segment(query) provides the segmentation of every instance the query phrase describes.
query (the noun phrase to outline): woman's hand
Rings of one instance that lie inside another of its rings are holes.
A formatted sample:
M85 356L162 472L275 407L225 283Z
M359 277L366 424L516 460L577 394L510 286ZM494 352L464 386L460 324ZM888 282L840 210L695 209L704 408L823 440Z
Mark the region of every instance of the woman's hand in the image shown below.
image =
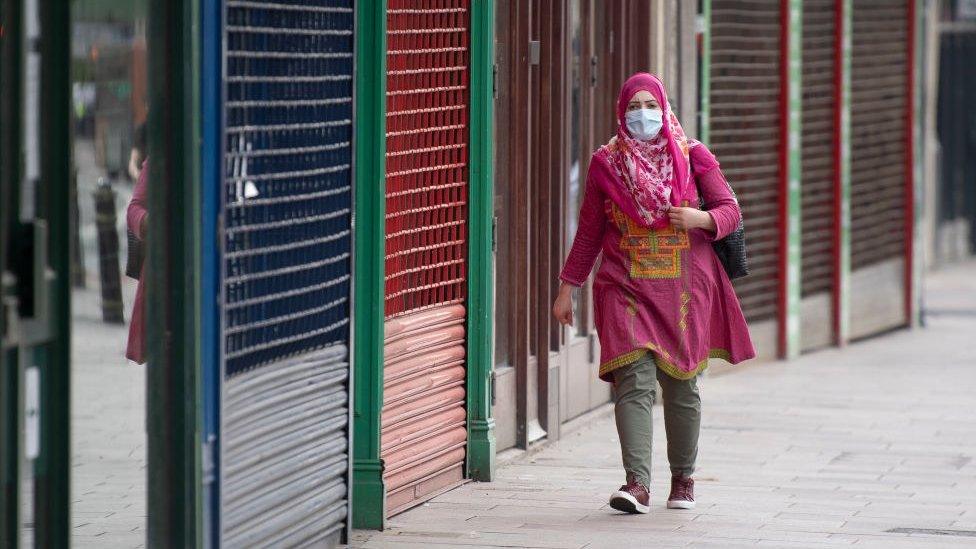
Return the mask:
M712 231L716 230L714 219L707 212L696 208L686 207L673 207L667 212L672 225L679 230L689 230L698 228Z
M563 282L560 286L558 295L554 302L552 312L553 315L557 321L564 325L571 326L573 321L573 313L572 292L575 286Z

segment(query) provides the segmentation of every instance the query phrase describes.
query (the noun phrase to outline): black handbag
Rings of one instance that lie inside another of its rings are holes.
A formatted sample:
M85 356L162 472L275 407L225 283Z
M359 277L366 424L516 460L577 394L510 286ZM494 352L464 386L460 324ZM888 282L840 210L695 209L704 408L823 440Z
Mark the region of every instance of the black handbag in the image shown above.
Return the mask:
M134 279L139 280L141 274L144 257L143 243L134 233L131 229L127 229L127 258L125 270L126 276Z
M725 237L712 243L713 248L728 276L732 280L749 275L745 240L744 225L740 209L740 218L737 228ZM707 210L700 187L698 187L699 203L700 209ZM736 196L730 184L726 181L732 197ZM696 176L696 186L698 185Z

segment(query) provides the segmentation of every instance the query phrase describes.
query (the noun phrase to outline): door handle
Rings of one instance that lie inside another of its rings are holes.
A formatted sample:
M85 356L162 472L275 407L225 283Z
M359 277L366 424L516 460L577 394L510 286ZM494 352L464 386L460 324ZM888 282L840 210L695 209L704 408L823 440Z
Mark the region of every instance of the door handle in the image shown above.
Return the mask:
M20 260L27 265L18 275L16 281L16 298L18 305L18 328L16 336L18 345L31 346L49 341L53 333L51 322L51 296L54 290L55 272L49 267L48 250L48 227L45 220L37 219L22 224L22 242L28 243Z
M2 303L0 303L0 312L3 316L3 337L2 346L3 350L14 348L19 345L20 333L20 325L18 311L17 286L15 275L7 270L2 273L2 291Z

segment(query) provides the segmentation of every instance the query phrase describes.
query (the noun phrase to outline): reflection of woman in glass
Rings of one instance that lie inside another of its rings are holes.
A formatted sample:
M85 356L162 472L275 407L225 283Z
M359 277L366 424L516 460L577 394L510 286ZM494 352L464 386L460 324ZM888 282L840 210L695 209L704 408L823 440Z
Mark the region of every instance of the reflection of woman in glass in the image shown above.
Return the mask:
M126 358L141 364L145 362L144 299L145 273L145 260L143 260L138 282L131 318L126 353ZM127 224L129 229L141 242L145 242L148 215L146 197L146 189L148 174L148 161L143 161L135 188L127 210Z
M754 357L755 353L737 297L711 243L738 228L741 212L713 154L701 143L687 139L668 102L663 83L653 75L639 72L625 82L617 103L618 129L616 136L592 155L575 240L560 276L562 281L552 314L563 324L573 323L572 290L584 284L601 250L604 256L593 286L595 321L601 345L600 379L614 384L615 414L627 483L611 495L610 505L615 509L635 513L648 513L651 464L651 413L657 381L661 383L668 456L672 477L668 508L690 509L695 506L692 476L697 455L701 408L696 376L707 367L709 357L720 357L734 364ZM708 211L697 209L700 191Z
M137 126L134 133L133 145L130 151L130 157L128 167L128 173L132 181L137 181L146 157L146 124L142 123Z

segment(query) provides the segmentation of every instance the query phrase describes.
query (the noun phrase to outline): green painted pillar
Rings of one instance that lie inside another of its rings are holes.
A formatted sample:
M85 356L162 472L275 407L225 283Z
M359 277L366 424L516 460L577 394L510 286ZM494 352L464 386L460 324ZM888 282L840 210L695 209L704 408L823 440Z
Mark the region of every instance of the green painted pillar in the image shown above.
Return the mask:
M200 203L201 193L199 92L200 88L198 23L200 0L150 0L148 6L148 83L150 110L148 122L149 175L146 301L147 395L147 546L152 547L198 547L202 545L201 482L200 415L198 405L201 401L200 376Z
M921 321L922 289L921 283L924 267L922 226L924 186L924 155L923 130L924 125L923 106L924 89L925 29L924 20L926 13L925 0L909 0L908 17L911 59L910 86L912 116L909 130L911 167L908 171L912 178L907 189L912 206L909 211L911 216L911 253L907 284L909 289L906 309L909 326L918 327Z
M837 345L846 345L850 338L851 241L851 66L852 44L852 0L837 0L837 38L834 46L838 49L835 62L836 104L841 107L835 110L835 216L837 220L834 239L835 255L835 272L833 306L835 341Z
M40 453L33 463L34 489L34 547L60 547L69 545L71 534L70 505L70 422L70 325L69 244L70 238L68 200L71 152L70 109L70 11L68 3L58 2L39 2L41 78L39 123L40 139L38 143L25 143L25 147L39 147L40 179L36 216L47 223L47 262L55 277L47 283L47 311L41 311L39 302L35 302L34 319L51 331L45 341L27 352L24 373L36 366L40 385ZM25 332L35 330L24 325Z
M492 481L495 468L495 444L494 421L491 415L491 376L493 365L493 270L492 235L493 201L493 32L494 1L485 0L471 4L470 115L468 275L467 326L467 404L468 434L467 477L481 481Z
M801 150L802 90L802 0L781 0L782 45L781 72L782 89L781 94L782 107L780 212L781 242L780 253L781 273L779 333L780 356L787 359L797 357L800 349L801 265Z
M383 396L384 337L385 201L386 25L386 0L371 2L357 2L355 109L355 152L354 277L353 362L353 405L354 409L353 448L352 525L357 528L382 529L385 518L385 490L380 452L381 416Z
M23 405L22 372L17 341L20 329L13 317L18 315L9 309L19 293L15 282L4 276L0 286L0 335L3 339L0 343L0 547L16 549L20 543L22 517L21 513L23 433L21 420ZM13 269L12 252L19 217L20 191L22 176L23 104L23 33L22 24L5 25L4 33L0 35L0 269L7 271ZM20 21L24 18L20 1L0 1L0 21Z

